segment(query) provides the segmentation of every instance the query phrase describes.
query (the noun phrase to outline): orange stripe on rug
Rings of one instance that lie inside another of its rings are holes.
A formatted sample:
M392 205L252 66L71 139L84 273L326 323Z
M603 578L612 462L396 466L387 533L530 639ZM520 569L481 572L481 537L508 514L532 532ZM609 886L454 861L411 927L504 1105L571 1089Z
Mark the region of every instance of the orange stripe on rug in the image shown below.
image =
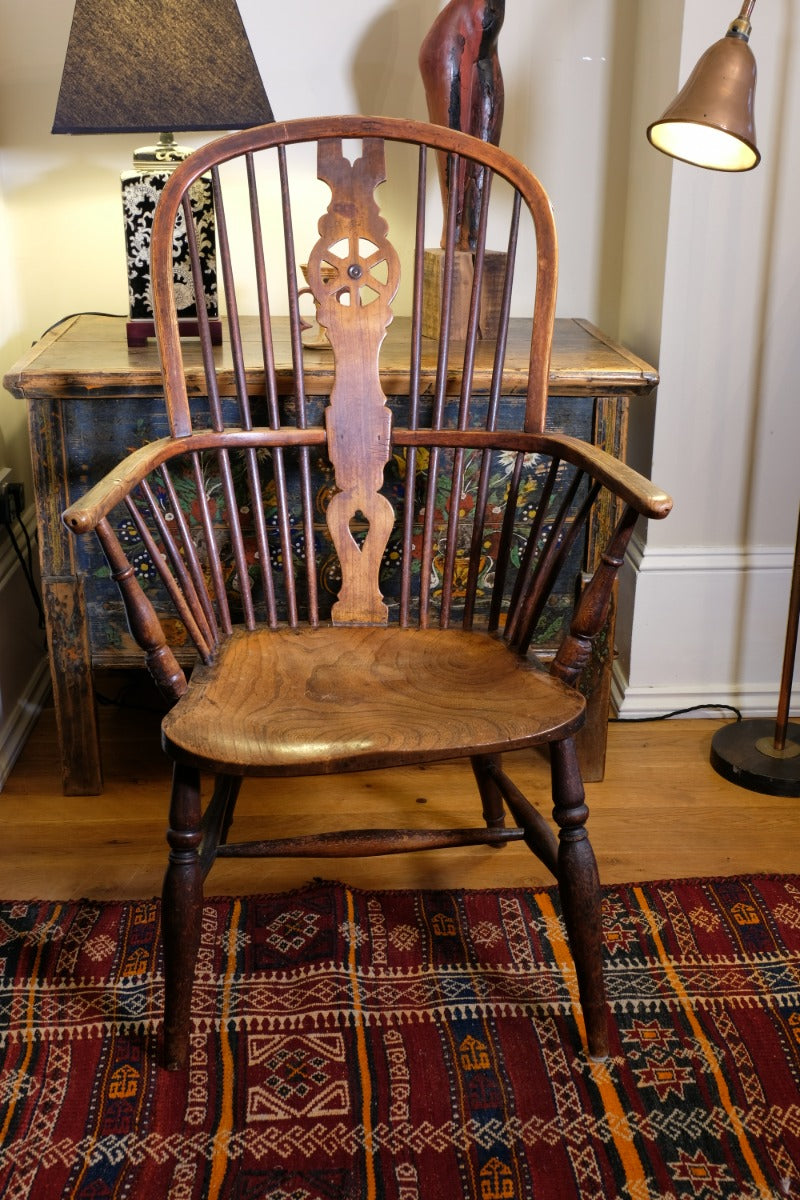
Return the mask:
M234 1068L228 1024L231 1008L232 982L235 972L237 949L237 936L242 914L242 906L240 900L234 900L232 909L227 941L227 952L223 988L219 1043L222 1068L222 1083L219 1122L213 1139L212 1168L207 1200L217 1200L224 1180L229 1159L228 1151L234 1128L233 1095L233 1080Z
M24 1060L17 1070L16 1081L9 1098L5 1121L0 1132L0 1145L4 1145L9 1131L33 1052L35 1024L35 1001L38 988L40 963L47 937L39 937L34 967L31 973L27 1004L25 1025L27 1037L27 1049ZM62 911L62 905L57 904L44 930L49 930L58 920Z
M753 1175L753 1179L767 1196L771 1192L750 1146L747 1134L738 1116L718 1060L695 1014L689 997L676 970L670 962L653 913L648 904L642 889L634 886L633 891L641 910L647 921L658 953L660 963L681 1004L684 1013L700 1046L718 1090L721 1102L729 1118L743 1155Z
M634 1134L627 1119L624 1108L607 1066L604 1062L593 1063L587 1056L593 1081L597 1089L605 1112L609 1118L608 1125L631 1195L648 1195L647 1175L634 1144ZM584 1019L581 1011L574 962L562 925L550 897L544 893L534 893L535 899L547 920L549 941L556 961L570 993L576 1023L585 1047L587 1043Z
M357 968L357 944L354 899L350 888L345 888L349 934L348 964L352 991L357 1053L362 1089L362 1123L364 1135L366 1188L364 1200L375 1200L377 1190L375 1174L373 1133L371 1112L372 1102L372 1085L370 1075L360 989Z

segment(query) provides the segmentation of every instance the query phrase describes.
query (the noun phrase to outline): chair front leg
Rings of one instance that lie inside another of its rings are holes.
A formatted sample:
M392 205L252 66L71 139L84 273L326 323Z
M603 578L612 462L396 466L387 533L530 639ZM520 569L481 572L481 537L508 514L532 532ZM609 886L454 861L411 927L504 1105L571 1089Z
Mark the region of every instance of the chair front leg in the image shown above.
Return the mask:
M573 738L551 744L552 791L554 804L553 816L560 829L558 860L558 884L567 932L575 964L580 997L583 1010L590 1056L596 1059L605 1059L609 1052L608 1021L602 961L602 902L596 861L585 827L588 811Z
M188 1064L189 1036L193 979L200 940L203 902L203 875L199 852L201 833L200 777L197 770L176 764L174 768L169 825L167 839L170 847L169 862L164 881L162 899L163 948L165 988L164 1023L164 1062L168 1070L184 1069Z
M505 828L505 811L502 793L490 771L492 766L500 767L500 755L484 756L471 756L471 764L477 783L481 799L483 816L487 828L492 830ZM505 843L499 843L501 848Z

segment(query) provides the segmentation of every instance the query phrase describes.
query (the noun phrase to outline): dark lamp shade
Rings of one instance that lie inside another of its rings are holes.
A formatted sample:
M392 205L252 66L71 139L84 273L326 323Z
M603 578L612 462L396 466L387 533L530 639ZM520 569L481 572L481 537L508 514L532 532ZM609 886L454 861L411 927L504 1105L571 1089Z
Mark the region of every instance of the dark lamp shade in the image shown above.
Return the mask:
M77 0L73 20L52 133L97 133L207 131L245 128L272 121L273 116L235 0Z
M761 159L755 142L754 103L757 64L746 40L728 35L710 47L701 58L681 91L659 120L648 127L647 136L656 148L673 157L698 166L725 171L744 171L754 168Z

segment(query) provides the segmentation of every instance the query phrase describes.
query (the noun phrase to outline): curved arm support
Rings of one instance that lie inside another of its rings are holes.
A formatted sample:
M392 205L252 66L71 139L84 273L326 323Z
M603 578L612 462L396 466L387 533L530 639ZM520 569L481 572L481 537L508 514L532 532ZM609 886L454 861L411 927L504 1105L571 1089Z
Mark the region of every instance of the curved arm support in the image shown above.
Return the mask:
M97 524L97 534L110 567L113 578L120 590L132 636L145 653L146 665L163 695L174 703L185 693L187 685L186 677L173 652L168 645L159 619L151 603L144 593L108 521L103 519Z
M550 673L571 686L575 686L591 655L592 642L602 628L607 618L617 573L623 562L626 549L638 517L636 510L630 504L625 509L596 570L580 598L574 613L569 632L564 639L550 668Z

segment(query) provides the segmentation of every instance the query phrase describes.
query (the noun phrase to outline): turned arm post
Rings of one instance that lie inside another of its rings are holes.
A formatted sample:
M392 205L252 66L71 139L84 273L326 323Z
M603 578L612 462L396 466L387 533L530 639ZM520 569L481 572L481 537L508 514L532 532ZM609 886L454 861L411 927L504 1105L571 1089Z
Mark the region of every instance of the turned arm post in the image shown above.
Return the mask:
M607 618L615 581L639 514L633 506L627 505L592 577L579 599L569 629L550 667L550 673L571 686L575 686L591 655L593 641L602 628Z
M172 650L167 644L161 624L151 602L144 593L126 556L122 550L107 518L101 518L96 527L96 531L110 568L112 577L120 589L131 634L144 652L147 666L162 694L171 701L176 701L186 692L186 677Z

